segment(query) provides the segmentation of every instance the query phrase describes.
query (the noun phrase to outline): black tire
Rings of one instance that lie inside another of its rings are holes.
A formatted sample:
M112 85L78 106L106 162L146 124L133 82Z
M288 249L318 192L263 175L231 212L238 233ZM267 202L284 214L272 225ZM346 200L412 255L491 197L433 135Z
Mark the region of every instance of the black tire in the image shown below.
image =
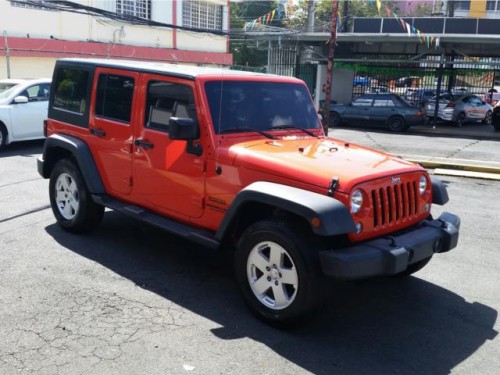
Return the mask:
M244 232L238 242L235 254L234 262L235 276L245 302L256 316L267 323L280 328L287 327L296 324L312 314L318 305L319 298L317 296L319 292L318 281L319 269L317 252L314 252L314 241L308 241L303 239L313 237L286 222L277 220L264 220L253 225Z
M459 113L457 117L455 122L457 127L462 127L464 125L465 121L465 113L461 112L462 113Z
M429 263L432 258L432 256L427 258L426 258L414 263L409 265L406 270L396 276L403 277L409 276L419 271L423 268Z
M73 162L67 159L62 159L56 163L50 177L49 188L49 193L52 210L57 221L62 228L70 232L77 233L82 233L87 232L95 228L101 221L104 211L104 207L97 204L92 200L80 171Z
M394 116L389 119L387 124L388 124L389 129L393 132L401 132L407 129L407 125L406 122L403 117L399 116Z
M492 122L492 111L487 111L487 112L484 119L483 118L482 123L487 124L491 124Z
M5 148L7 139L7 132L5 127L1 122L0 124L0 151L1 151Z
M329 117L329 127L336 127L341 125L342 121L340 115L336 112L330 112Z

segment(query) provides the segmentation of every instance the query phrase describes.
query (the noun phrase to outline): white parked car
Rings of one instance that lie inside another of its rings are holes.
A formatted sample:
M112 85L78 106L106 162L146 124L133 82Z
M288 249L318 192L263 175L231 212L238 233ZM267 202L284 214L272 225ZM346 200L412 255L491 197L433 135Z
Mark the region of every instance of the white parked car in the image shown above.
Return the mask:
M0 87L5 88L0 93L0 151L7 145L13 142L44 138L43 123L47 116L51 79L31 79L23 80L12 80L0 80Z

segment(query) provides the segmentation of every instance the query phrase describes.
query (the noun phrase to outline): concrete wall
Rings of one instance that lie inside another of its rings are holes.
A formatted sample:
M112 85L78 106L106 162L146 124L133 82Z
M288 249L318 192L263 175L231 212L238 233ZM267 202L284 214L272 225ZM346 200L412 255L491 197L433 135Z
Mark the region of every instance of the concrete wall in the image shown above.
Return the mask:
M331 99L336 101L338 103L346 104L351 102L354 72L342 69L334 69L332 78ZM318 109L320 100L324 100L325 96L322 89L324 84L326 81L327 65L319 65L317 71L316 92L314 96L315 98L315 104Z
M67 12L32 9L14 6L9 1L1 0L0 5L1 22L0 27L0 33L6 32L8 36L17 37L48 38L54 38L68 40L109 42L152 47L172 48L174 44L174 37L172 29L161 27L152 27L132 25L104 18L95 17ZM204 33L185 32L178 30L177 35L177 44L176 48L194 51L227 52L227 37ZM172 1L152 0L152 16L154 21L169 24L173 23ZM78 0L79 3L112 11L115 3L109 0ZM177 1L177 14L182 14L182 1ZM219 0L211 2L221 5L228 4ZM182 26L182 19L177 16L178 24ZM224 24L227 30L227 20ZM227 14L227 8L223 14Z

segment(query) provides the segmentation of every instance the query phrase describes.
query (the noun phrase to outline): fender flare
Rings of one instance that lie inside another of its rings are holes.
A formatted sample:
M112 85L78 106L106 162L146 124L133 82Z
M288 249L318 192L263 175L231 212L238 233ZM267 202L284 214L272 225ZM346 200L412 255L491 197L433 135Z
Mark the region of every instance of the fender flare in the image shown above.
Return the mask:
M342 203L336 199L328 196L289 186L270 182L259 181L249 185L239 192L232 202L215 236L220 242L223 238L244 205L252 202L264 204L291 212L305 219L311 226L312 231L317 235L326 236L331 236L349 233L355 231L355 225L347 207ZM312 219L319 219L319 225L315 226L311 225Z
M432 176L429 178L431 179L432 189L432 203L439 205L443 205L447 203L449 199L446 187L442 181Z
M73 157L77 164L81 172L88 189L91 194L105 194L106 192L100 174L88 145L82 140L72 136L64 134L55 134L46 138L44 145L43 158L38 159L38 170L41 176L45 178L49 178L53 168L56 163L60 159L58 149L63 149Z

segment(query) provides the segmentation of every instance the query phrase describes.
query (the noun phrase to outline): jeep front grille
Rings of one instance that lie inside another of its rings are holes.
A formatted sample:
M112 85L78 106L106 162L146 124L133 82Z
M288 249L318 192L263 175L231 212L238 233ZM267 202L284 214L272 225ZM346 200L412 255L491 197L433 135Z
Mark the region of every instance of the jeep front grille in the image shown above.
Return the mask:
M391 225L411 218L418 214L418 186L417 181L408 181L393 185L371 190L371 196L373 212L373 227L376 228L383 226Z

